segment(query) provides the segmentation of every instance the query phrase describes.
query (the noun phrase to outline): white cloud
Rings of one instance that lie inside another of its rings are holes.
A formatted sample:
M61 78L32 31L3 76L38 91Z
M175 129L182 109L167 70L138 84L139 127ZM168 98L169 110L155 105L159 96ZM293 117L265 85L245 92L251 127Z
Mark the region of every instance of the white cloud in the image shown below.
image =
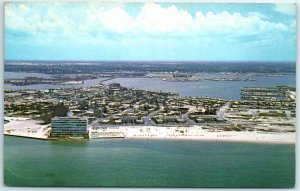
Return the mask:
M227 12L222 12L217 14L209 12L205 15L200 12L198 12L194 21L195 25L200 32L210 34L216 34L220 35L225 34L230 34L234 36L245 35L252 35L273 30L278 30L282 31L287 30L286 26L280 23L275 23L263 20L256 15L244 16L239 13L235 13L231 14Z
M76 9L66 9L62 3L54 6L47 5L43 11L33 4L25 3L12 4L8 3L5 8L5 25L8 29L19 32L24 32L41 38L59 37L79 39L89 38L94 40L97 37L105 39L105 33L114 34L125 36L132 36L142 38L145 36L193 37L206 36L220 36L226 38L226 36L233 37L247 35L257 35L263 33L278 31L280 32L289 30L289 26L283 24L266 20L266 16L258 12L254 12L244 15L237 13L232 13L225 11L217 13L210 12L206 13L199 11L193 16L186 10L180 9L173 5L165 8L158 4L150 3L145 3L142 7L140 11L135 17L126 12L121 6L114 6L105 8L99 4L93 4L93 6L80 6ZM80 10L81 21L71 15L78 15L78 9L82 9Z
M251 35L275 30L282 31L288 30L288 26L281 23L272 22L265 20L266 16L257 12L246 15L242 15L239 13L230 13L225 11L218 13L209 12L205 14L200 11L197 12L195 18L187 10L178 9L175 5L165 8L161 7L159 4L149 3L145 3L140 12L135 18L131 16L121 8L113 8L109 10L100 9L90 15L92 23L88 23L93 26L93 23L98 23L97 27L102 30L106 29L112 32L124 34L157 35L182 36L205 35L215 35L230 34L234 36L243 35Z
M101 24L100 26L98 25L98 27L101 27L102 26L110 31L121 32L123 32L127 30L131 30L134 26L135 24L133 18L128 15L124 10L118 7L116 8L115 8L105 11L102 9L99 11L93 14L90 14L89 17L93 23L94 21L97 27L97 24Z
M5 27L10 30L14 30L16 32L24 32L32 35L45 34L53 33L54 34L67 34L73 29L75 25L75 21L67 17L62 17L58 11L52 9L46 10L39 10L31 9L30 5L24 4L18 4L16 5L8 3L5 8Z
M296 5L294 4L276 4L274 8L274 10L279 12L283 14L290 15L295 15L296 13Z
M149 33L163 33L175 31L178 32L187 32L191 26L193 22L192 17L187 11L183 10L178 10L174 5L167 8L162 8L160 5L151 3L147 3L142 7L141 11L137 17L135 21L136 22L136 26L142 30L143 31Z

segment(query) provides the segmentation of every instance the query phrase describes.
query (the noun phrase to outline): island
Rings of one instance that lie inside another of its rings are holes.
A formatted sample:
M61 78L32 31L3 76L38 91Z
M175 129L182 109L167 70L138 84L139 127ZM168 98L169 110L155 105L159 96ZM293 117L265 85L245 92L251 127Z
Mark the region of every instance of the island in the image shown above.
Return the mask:
M124 87L117 83L104 84L100 81L100 84L89 88L74 88L39 90L5 90L5 115L4 134L9 135L52 140L57 139L63 140L74 139L123 138L170 139L182 139L228 141L242 141L290 143L295 143L295 132L296 122L295 115L296 99L295 88L286 86L266 87L245 87L241 89L241 100L227 100L209 97L192 97L180 98L175 92L149 91Z

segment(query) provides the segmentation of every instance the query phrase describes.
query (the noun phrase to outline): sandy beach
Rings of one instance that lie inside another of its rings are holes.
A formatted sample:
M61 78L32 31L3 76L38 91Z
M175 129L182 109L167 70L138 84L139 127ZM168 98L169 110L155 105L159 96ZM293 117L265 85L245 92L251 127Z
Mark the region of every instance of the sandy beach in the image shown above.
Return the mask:
M10 121L4 125L4 134L7 135L17 136L24 137L34 138L43 139L47 139L49 135L49 130L48 125L39 125L40 121L32 120L28 118L20 117L5 117L5 121L6 120Z
M188 127L163 127L149 126L147 127L143 126L137 127L125 126L121 126L123 127L110 129L108 128L104 130L93 130L92 132L123 132L126 138L132 138L155 139L177 139L190 140L223 141L251 142L272 143L282 143L295 144L296 140L296 133L274 133L262 132L250 131L252 132L244 131L214 131L203 130L200 126Z
M118 133L123 133L126 138L156 139L171 139L194 140L217 141L226 141L249 142L274 143L282 143L295 144L296 140L296 133L264 132L250 131L211 131L206 129L202 129L201 126L185 127L169 127L147 126L121 126L118 128L108 128L95 130L90 128L90 134L113 132ZM32 120L28 118L18 117L5 117L5 121L6 120L10 121L4 125L4 134L8 135L26 137L43 139L47 139L50 133L49 125L39 125L40 121Z

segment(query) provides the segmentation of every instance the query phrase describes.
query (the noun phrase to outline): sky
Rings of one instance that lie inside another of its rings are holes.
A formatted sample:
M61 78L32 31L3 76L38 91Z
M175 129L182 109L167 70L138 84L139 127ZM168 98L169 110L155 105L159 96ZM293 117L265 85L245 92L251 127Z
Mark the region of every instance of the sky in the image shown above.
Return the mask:
M32 2L23 3L19 2L10 2L5 4L4 52L5 60L95 60L158 60L227 61L296 61L296 8L294 4L224 4L178 3L94 3L66 2L62 3Z

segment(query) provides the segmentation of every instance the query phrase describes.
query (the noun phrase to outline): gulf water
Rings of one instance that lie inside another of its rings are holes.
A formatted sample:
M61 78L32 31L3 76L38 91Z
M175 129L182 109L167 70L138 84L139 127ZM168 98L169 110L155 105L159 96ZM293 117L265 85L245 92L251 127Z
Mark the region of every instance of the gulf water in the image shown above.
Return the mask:
M122 187L293 187L295 182L295 144L272 144L229 142L205 141L165 140L129 139L111 139L84 141L48 141L4 136L4 181L6 185L13 186L87 186Z

